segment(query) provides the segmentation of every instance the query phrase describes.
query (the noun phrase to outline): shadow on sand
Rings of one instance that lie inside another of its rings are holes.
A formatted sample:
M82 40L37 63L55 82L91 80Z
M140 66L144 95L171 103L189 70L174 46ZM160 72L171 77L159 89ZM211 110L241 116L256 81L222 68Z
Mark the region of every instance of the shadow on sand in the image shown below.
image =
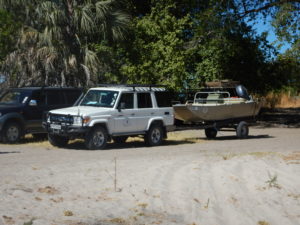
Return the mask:
M218 136L214 139L209 139L201 137L197 138L187 138L183 140L165 140L162 144L161 146L173 146L187 144L193 144L203 142L208 140L209 141L215 141L236 140L240 140L259 139L274 138L273 136L265 135L249 135L247 139L239 139L234 135L230 135L226 136ZM132 149L136 149L143 148L147 147L147 146L142 139L138 140L128 141L124 143L119 143L109 142L104 150L109 150ZM76 140L69 143L65 148L64 146L65 149L74 150L78 150L95 151L93 150L87 150L83 141L84 140Z
M239 139L237 136L233 135L229 135L227 136L219 136L218 138L218 136L214 139L209 139L212 140L218 141L231 140L242 140L257 139L261 139L274 138L273 136L267 135L249 135L247 138L243 139ZM204 137L203 139L205 139Z
M133 148L131 149L139 148L143 148L148 147L142 139L140 140L138 140L128 141L124 143L119 143L109 142L104 150L115 150ZM195 139L187 140L189 139L185 140L177 140L179 141L173 140L165 140L162 144L161 146L171 146L185 144L192 144L196 143ZM77 140L73 141L63 148L73 150L85 150L89 151L89 150L87 150L83 141L81 140ZM90 151L94 151L95 150L91 150Z
M257 118L257 123L258 127L262 128L277 127L298 128L300 128L300 108L282 108L272 109L262 108L260 113L258 117Z
M8 154L21 153L19 151L5 152L1 152L0 150L0 154Z

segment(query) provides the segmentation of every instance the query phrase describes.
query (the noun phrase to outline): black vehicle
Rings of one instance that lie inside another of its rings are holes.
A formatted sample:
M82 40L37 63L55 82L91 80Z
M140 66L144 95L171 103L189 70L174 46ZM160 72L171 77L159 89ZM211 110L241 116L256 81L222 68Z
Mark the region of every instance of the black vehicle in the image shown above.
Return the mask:
M7 92L0 96L0 140L6 143L15 143L19 141L21 137L30 132L34 137L39 138L45 136L46 132L42 126L43 117L49 110L68 107L73 105L82 93L83 89L60 87L26 87L22 88L17 88L9 89Z

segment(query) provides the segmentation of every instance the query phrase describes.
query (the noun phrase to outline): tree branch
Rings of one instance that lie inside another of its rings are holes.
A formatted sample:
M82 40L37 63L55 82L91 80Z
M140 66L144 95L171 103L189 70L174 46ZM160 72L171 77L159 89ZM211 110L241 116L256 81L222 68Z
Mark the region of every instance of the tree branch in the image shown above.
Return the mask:
M244 17L249 14L251 13L255 13L263 11L273 7L279 6L287 3L300 3L300 0L282 0L280 1L274 2L265 4L264 6L258 8L247 10L245 10L245 6L244 9L245 11L242 13L240 13L240 18Z

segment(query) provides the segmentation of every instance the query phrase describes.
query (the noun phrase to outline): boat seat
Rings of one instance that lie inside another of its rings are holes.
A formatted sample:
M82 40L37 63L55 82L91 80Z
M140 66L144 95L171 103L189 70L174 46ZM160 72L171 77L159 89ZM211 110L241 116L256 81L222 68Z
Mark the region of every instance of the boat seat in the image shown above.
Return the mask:
M223 103L224 103L224 99L222 94L218 93L209 93L207 99L206 103L211 104L211 103L215 104L220 103L218 104Z

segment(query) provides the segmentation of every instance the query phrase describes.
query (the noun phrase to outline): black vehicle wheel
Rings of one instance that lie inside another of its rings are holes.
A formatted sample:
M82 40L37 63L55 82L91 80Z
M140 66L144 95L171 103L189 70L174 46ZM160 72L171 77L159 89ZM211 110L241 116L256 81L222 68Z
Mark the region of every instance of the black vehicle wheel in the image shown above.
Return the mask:
M217 134L217 129L215 128L206 128L205 130L205 134L208 139L212 139L216 138Z
M3 131L2 132L2 139L4 143L11 143L11 144L19 142L21 138L22 134L22 129L20 124L16 122L8 122L4 127Z
M249 133L249 128L246 122L242 121L238 124L238 125L236 129L236 134L238 138L243 139L247 138Z
M62 137L57 135L49 134L48 137L48 139L51 145L52 144L53 146L60 147L65 147L68 143L69 139L66 137Z
M128 138L128 136L119 136L117 137L113 137L113 141L116 143L125 143Z
M150 146L157 146L161 144L163 140L163 129L161 125L159 124L152 124L150 128L146 134L144 138L145 139L145 143Z
M90 150L104 149L107 143L108 135L108 134L105 128L98 126L100 127L96 127L90 131L87 135L85 139L85 143L86 147Z
M36 134L32 134L33 138L36 140L46 140L47 138L47 134L45 133L34 133Z

